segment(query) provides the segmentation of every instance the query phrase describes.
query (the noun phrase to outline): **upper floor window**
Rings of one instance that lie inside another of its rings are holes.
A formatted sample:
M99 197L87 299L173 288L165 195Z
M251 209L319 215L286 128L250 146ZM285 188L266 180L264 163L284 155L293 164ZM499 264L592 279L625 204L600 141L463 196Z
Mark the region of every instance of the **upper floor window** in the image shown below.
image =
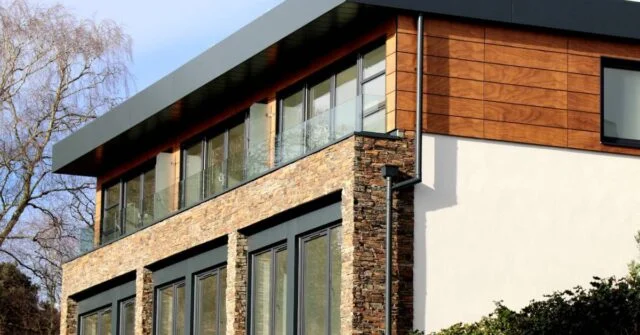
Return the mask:
M279 101L279 160L288 161L328 144L337 139L356 131L386 132L386 114L385 75L386 71L385 54L385 47L382 46L363 54L359 54L354 61L338 70L302 84L300 88L284 95Z
M160 153L153 163L147 164L115 182L103 189L103 207L101 233L101 243L106 243L124 235L129 234L143 227L152 223L157 219L165 216L174 209L174 193L171 185L173 181L171 167L171 153Z
M243 113L241 117L229 122L224 126L217 127L214 132L200 138L183 149L182 158L183 166L182 205L188 206L233 187L254 176L265 171L268 167L268 144L266 140L267 132L266 106L262 104L255 104L248 113Z
M627 146L640 147L640 62L625 60L602 58L602 114L601 135L603 143Z

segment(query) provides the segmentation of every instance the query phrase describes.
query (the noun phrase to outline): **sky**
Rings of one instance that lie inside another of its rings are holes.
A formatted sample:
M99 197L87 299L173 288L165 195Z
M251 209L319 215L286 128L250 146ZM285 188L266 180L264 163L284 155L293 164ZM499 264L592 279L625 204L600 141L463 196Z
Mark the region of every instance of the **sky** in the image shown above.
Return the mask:
M106 0L39 0L43 4L60 3L81 17L100 20L109 19L123 26L124 30L133 38L133 62L130 67L133 78L130 95L139 92L214 45L240 28L279 4L283 0Z

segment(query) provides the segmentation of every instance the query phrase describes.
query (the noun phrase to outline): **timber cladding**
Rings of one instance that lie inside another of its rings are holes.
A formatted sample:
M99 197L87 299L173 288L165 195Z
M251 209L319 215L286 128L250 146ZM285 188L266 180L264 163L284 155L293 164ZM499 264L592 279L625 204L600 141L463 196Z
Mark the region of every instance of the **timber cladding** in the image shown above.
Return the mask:
M597 38L442 18L425 17L423 113L425 118L423 131L434 133L606 152L640 155L640 150L600 144L600 58L608 57L640 60L640 45L621 41L605 41ZM416 23L413 17L399 15L397 41L397 127L401 129L414 129L416 83Z

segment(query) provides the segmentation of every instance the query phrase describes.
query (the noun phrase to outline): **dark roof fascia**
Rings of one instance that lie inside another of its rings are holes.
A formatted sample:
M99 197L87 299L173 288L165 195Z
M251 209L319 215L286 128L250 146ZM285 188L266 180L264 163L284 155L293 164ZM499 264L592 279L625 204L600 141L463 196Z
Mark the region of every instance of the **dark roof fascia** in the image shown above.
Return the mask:
M57 143L53 147L53 171L65 173L65 167L85 155L170 106L177 101L254 56L325 13L344 3L347 0L324 0L316 1L290 0L284 2L179 68L121 104ZM92 176L91 172L81 174Z

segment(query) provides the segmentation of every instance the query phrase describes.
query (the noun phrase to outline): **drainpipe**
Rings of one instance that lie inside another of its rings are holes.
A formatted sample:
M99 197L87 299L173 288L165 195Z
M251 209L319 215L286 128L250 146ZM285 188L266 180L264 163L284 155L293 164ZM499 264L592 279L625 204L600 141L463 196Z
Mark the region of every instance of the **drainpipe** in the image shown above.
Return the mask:
M391 335L392 323L392 304L391 300L392 292L392 209L393 191L399 190L413 186L421 182L422 158L422 142L423 80L423 34L424 22L423 13L419 13L417 20L417 52L416 73L417 77L416 82L416 117L415 140L415 170L414 177L394 185L392 179L398 175L398 166L385 165L382 170L382 174L386 182L386 228L385 239L386 251L385 274L385 335Z

